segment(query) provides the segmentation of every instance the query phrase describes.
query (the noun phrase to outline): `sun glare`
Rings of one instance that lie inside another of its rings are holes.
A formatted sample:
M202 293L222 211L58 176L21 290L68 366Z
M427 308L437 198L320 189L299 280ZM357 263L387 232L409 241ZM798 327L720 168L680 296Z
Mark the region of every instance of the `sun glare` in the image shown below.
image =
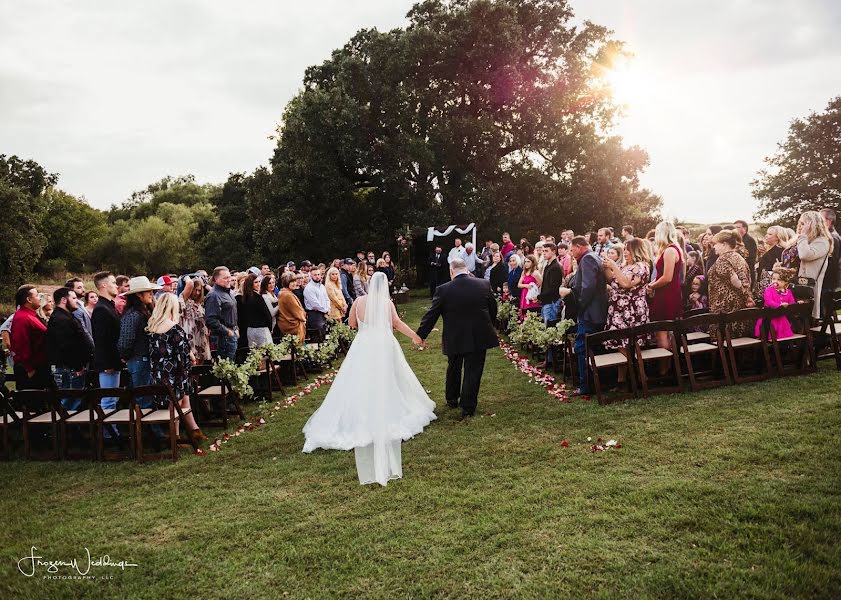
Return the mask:
M604 79L613 97L617 103L631 109L645 101L651 91L651 84L647 81L639 64L634 59L622 58L615 61L611 68L607 69L604 75Z

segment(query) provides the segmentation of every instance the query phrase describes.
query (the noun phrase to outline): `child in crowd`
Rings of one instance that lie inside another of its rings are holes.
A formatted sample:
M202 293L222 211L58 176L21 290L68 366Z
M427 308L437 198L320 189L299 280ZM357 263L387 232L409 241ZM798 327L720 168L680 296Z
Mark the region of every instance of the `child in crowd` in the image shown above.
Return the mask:
M505 302L510 300L510 296L508 284L509 283L505 282L502 285L502 301Z
M764 293L764 307L769 308L774 308L782 306L787 306L796 302L792 291L789 287L789 282L796 271L781 267L775 267L772 276L771 284L766 289ZM790 337L794 335L791 324L785 315L771 319L771 325L778 339ZM762 325L762 318L756 322L755 336L760 338Z
M708 297L704 294L702 289L705 277L702 274L693 278L691 285L691 290L685 306L685 310L690 311L688 310L704 309L708 308Z

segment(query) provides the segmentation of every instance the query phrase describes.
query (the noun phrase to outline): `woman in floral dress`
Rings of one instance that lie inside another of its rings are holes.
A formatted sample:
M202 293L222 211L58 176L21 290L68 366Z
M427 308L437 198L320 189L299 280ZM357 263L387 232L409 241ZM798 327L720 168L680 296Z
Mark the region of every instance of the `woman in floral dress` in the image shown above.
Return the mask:
M149 337L149 359L151 375L150 380L153 385L165 384L171 387L178 402L182 409L189 409L192 390L192 381L191 377L192 359L188 336L179 324L179 303L174 294L166 293L160 296L147 326ZM191 411L184 418L191 439L196 442L207 438L200 430ZM169 404L163 403L158 397L159 408L165 408Z
M617 330L626 329L649 322L649 309L644 286L649 283L651 258L648 253L648 244L638 237L627 241L623 252L624 266L620 267L614 260L607 258L604 263L609 284L608 289L608 308L606 330ZM627 340L609 340L603 345L608 349L626 353Z
M205 316L203 304L204 296L204 282L200 277L190 278L185 279L185 286L179 299L181 311L181 326L190 341L191 352L197 364L201 364L212 359L209 341L209 332L205 322Z

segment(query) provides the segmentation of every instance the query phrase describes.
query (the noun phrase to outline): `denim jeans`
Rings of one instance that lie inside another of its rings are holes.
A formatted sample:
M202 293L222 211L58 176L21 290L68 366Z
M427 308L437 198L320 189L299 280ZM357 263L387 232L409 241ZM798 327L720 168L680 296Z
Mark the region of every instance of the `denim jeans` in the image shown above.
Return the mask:
M597 324L581 320L577 322L577 332L574 344L574 351L577 356L578 369L579 375L579 388L581 393L588 394L590 393L586 351L586 334L598 332L604 330L604 324Z
M235 361L239 338L238 336L226 336L212 335L211 338L215 344L217 351L218 358L226 358L232 361Z
M127 361L127 367L130 377L131 387L137 387L149 385L151 382L151 373L149 357L145 357L133 358ZM144 396L136 399L138 406L145 409L153 407L154 401L154 397Z
M120 384L120 370L116 369L111 373L99 372L99 384L100 388L118 388ZM101 398L100 405L103 410L109 411L114 410L117 406L117 397ZM109 427L105 426L103 430L103 435L107 440L118 435L114 426Z
M57 389L83 389L86 381L86 374L83 370L81 375L77 375L75 369L64 367L53 367L52 375ZM78 411L82 402L82 398L62 398L61 403L64 408L69 411Z
M547 326L554 326L557 322L561 313L562 300L560 298L557 300L549 304L543 305L541 309L543 320ZM546 364L553 363L554 359L552 349L551 347L547 349L546 358Z

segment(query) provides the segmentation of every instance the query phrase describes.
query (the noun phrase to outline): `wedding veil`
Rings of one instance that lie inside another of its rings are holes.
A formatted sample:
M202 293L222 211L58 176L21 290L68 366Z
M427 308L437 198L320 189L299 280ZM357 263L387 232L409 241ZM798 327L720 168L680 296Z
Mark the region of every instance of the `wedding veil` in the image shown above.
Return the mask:
M391 312L392 308L388 282L386 275L381 272L376 272L372 277L369 283L365 313L362 319L369 328L383 329L392 330L391 319Z

